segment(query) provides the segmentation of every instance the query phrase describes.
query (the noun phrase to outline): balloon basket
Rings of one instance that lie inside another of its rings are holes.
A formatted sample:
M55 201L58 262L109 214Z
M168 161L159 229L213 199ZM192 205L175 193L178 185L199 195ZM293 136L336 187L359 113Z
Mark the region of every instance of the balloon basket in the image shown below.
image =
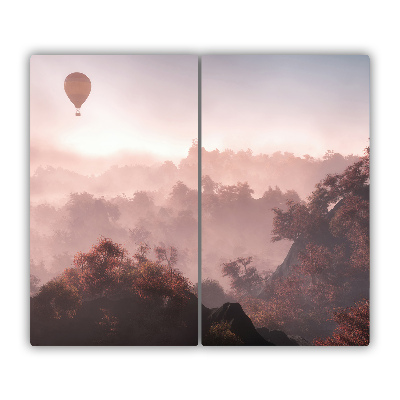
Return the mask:
M77 110L75 115L77 116L81 116L81 114L79 110Z

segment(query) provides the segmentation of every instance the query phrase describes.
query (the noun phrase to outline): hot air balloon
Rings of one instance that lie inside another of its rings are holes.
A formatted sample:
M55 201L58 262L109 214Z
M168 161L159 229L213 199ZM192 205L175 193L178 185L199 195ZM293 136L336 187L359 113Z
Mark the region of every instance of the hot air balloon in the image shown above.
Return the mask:
M64 89L68 97L73 104L76 108L76 116L80 116L80 109L83 103L85 102L91 91L91 82L89 78L85 74L77 72L73 72L67 76L64 82Z

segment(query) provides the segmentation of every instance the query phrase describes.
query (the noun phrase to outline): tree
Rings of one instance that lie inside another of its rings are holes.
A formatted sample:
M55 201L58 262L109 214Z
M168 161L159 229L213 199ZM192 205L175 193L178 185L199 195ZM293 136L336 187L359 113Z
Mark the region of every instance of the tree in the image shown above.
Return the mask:
M164 245L160 245L160 246L155 247L155 251L157 259L160 263L165 262L167 263L167 266L171 269L175 266L178 260L178 252L176 248L172 246L171 245L167 251L167 249Z
M35 295L39 290L40 279L34 275L32 274L30 274L30 296Z
M336 204L341 200L350 196L355 196L365 198L369 190L369 148L365 148L365 155L358 161L346 168L344 172L340 174L330 174L318 184L308 200L309 205L312 211L318 211L325 215L328 213L329 207Z
M248 201L252 199L252 195L254 192L254 190L250 188L249 184L247 182L241 183L243 182L239 182L235 185L218 185L217 193L221 204L228 205L239 201L244 202Z
M369 309L370 308L368 300L364 300L357 303L352 307L345 308L335 313L333 319L338 325L331 337L324 339L317 339L314 341L314 345L321 346L365 346L369 345L369 332L370 328Z
M137 261L133 270L129 273L132 290L144 298L159 298L165 301L171 300L175 304L185 304L189 297L191 290L191 285L188 279L184 277L181 273L173 268L178 259L178 253L176 248L171 247L169 253L164 246L158 246L155 251L157 256L157 261L154 262L148 259L147 255L150 248L146 245L140 246L138 251L134 257ZM167 266L162 263L167 261Z
M74 260L74 266L81 272L81 280L85 291L88 295L95 296L102 296L115 290L118 283L122 270L126 267L130 265L130 261L127 257L127 251L120 245L115 243L110 239L101 237L88 253L84 253L80 252L75 255Z
M104 344L109 345L134 343L138 340L142 343L176 342L178 337L185 338L197 331L197 319L194 327L193 318L187 315L187 311L196 309L194 302L188 302L192 298L190 281L177 271L172 269L159 260L150 260L148 256L151 247L142 244L131 259L124 248L110 239L101 237L89 252L76 254L74 268L68 268L59 276L41 287L39 293L31 297L31 341L33 345L42 344ZM169 253L166 253L170 264L174 263Z
M207 278L202 281L201 288L201 301L203 305L209 308L214 308L222 306L223 304L232 300L225 292L223 288L217 280L209 279L211 278ZM198 287L197 283L194 287L194 291L197 296L198 293Z
M287 280L294 274L298 274L299 279L296 290L300 291L301 296L296 296L292 289L284 283L285 277L269 287L271 293L268 303L269 309L274 303L283 315L288 308L300 311L292 318L305 320L309 318L315 326L326 320L334 307L345 305L363 297L364 282L368 282L369 260L369 151L367 148L366 155L349 167L343 173L329 175L317 185L306 204L289 203L287 212L276 208L272 241L278 241L283 239L296 240L296 258L286 279ZM278 290L286 293L288 304L282 303ZM287 314L287 323L291 315Z
M273 234L272 241L275 242L285 239L294 241L304 235L308 235L312 228L313 219L308 208L305 204L295 203L289 200L287 202L288 210L284 211L278 208L272 208L275 215L273 221Z
M154 202L152 198L147 192L143 191L136 191L133 196L132 203L133 207L142 213L146 212L149 209L154 206Z
M85 192L83 193L72 193L68 202L65 207L67 212L68 220L69 240L76 244L85 245L89 246L100 234L109 236L113 236L121 231L117 227L116 223L120 216L120 212L118 206L102 198L96 198L91 194Z
M33 310L35 314L48 319L52 319L73 318L82 303L82 299L78 290L74 287L69 285L61 276L48 282L40 288L40 290L38 294L32 298L33 306Z
M144 243L151 235L150 231L149 231L143 226L138 226L132 229L129 229L130 235L129 235L132 240L137 244Z
M182 209L190 209L194 210L197 209L197 190L193 190L191 189L181 181L179 181L173 186L169 201L172 207Z
M362 198L360 196L350 195L343 199L342 204L330 221L330 229L333 234L338 237L345 237L350 243L352 251L350 262L351 266L355 269L364 271L368 271L370 262L369 249L369 201Z
M203 346L232 346L243 345L243 341L236 335L230 330L231 326L228 321L223 321L219 323L213 323L209 330L205 336L202 342Z
M239 201L247 201L251 199L252 199L252 195L254 194L254 190L250 188L248 182L243 182L245 183L238 182L236 188L237 186L237 197Z
M202 194L205 195L211 195L216 194L219 185L211 179L209 175L206 175L202 177Z
M255 267L249 267L253 259L252 257L238 257L236 260L228 262L222 264L223 268L222 271L224 276L229 276L231 283L231 287L234 292L240 297L248 295L254 295L260 290L263 280Z
M335 238L346 239L350 246L350 265L355 269L367 271L369 267L369 199L368 195L369 187L369 151L367 147L365 156L349 167L341 174L329 175L317 185L315 190L309 198L307 204L288 202L288 210L284 211L278 208L272 209L275 212L272 241L278 241L283 239L296 240L301 237L305 239L307 243L311 243L307 251L311 257L303 256L303 265L309 269L312 256L314 265L320 259L320 269L327 266L328 249L323 249L320 242L318 246L312 244L317 241L319 232L329 231ZM322 261L322 253L326 254Z

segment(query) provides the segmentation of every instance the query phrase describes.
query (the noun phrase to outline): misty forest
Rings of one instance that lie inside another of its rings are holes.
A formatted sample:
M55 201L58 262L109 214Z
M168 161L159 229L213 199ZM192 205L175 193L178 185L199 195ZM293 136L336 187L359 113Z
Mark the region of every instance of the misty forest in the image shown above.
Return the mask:
M369 149L360 157L327 151L323 158L298 157L291 153L255 154L251 151L208 151L202 148L201 213L201 260L202 344L208 346L223 345L344 346L369 344ZM186 157L179 162L130 163L115 165L95 175L61 167L39 166L31 173L30 247L31 339L32 345L198 345L198 182L198 142L194 140Z

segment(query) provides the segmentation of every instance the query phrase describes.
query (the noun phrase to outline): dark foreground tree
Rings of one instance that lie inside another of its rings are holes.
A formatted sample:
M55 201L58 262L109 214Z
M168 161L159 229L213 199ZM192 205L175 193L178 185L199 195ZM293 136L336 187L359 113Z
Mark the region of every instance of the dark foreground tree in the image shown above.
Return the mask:
M181 273L166 265L160 260L154 261L148 258L149 246L141 245L133 258L129 257L127 251L120 245L107 238L100 238L88 253L80 253L75 257L74 268L68 268L58 277L50 281L41 287L38 294L31 298L31 343L35 345L175 345L197 344L197 306L196 297L191 293L192 287L189 281Z

